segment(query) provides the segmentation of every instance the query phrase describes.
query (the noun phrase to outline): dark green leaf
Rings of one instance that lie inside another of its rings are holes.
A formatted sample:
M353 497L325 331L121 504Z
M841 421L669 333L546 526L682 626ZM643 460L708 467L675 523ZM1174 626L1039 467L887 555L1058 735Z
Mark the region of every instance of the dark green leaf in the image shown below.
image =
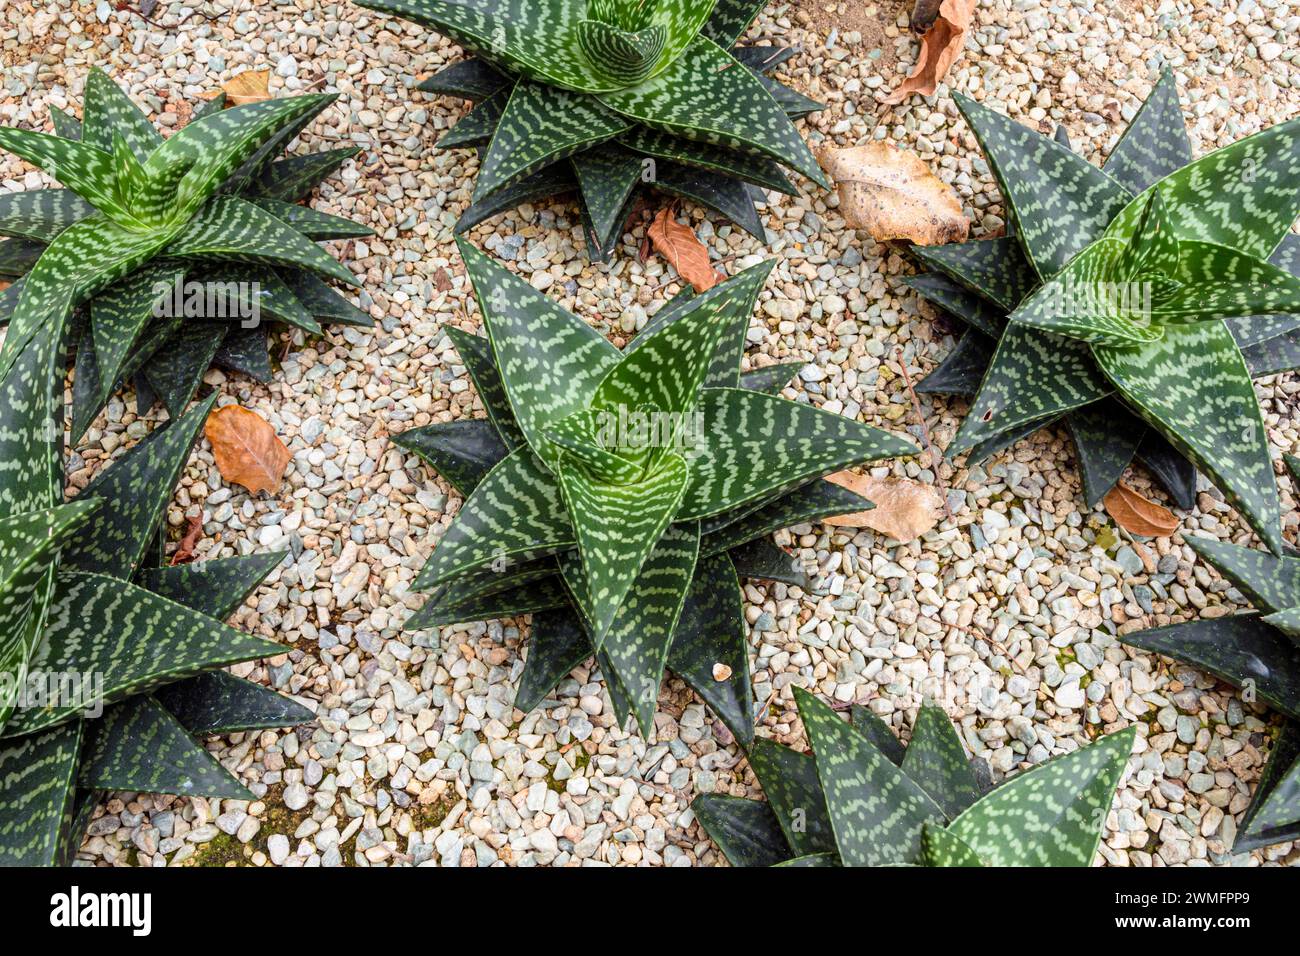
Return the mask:
M1102 368L1130 404L1176 448L1213 479L1275 554L1281 550L1280 507L1263 423L1251 379L1236 344L1222 322L1208 322L1191 325L1167 325L1163 339L1135 348L1094 347L1093 352Z
M805 690L793 689L806 732L814 750L818 774L841 859L847 867L914 863L920 855L922 827L927 823L943 826L943 812L921 789L845 721Z
M954 93L954 99L978 139L1017 223L1018 236L1027 256L1043 279L1060 272L1081 250L1098 239L1127 202L1130 195L1114 180L1066 147L962 95Z
M927 266L943 273L1004 311L1011 312L1038 282L1032 267L1025 258L1018 239L1003 237L935 246L911 246L911 252Z
M81 835L72 831L76 805L76 777L82 738L82 722L77 721L40 734L0 742L0 780L4 781L0 794L0 866L41 866L62 865Z
M873 460L916 453L914 446L885 432L859 424L841 416L805 405L745 389L705 388L699 406L704 416L704 442L691 463L690 481L679 512L678 521L710 516L802 483L814 477Z
M1094 402L1111 393L1113 387L1101 373L1086 343L1010 322L1000 341L991 364L957 435L947 449L947 455L952 456L996 435Z
M802 856L820 853L834 853L837 849L825 797L817 773L817 765L813 757L776 744L766 738L757 738L748 752L747 757L794 855Z
M261 172L252 189L259 195L289 203L297 203L307 198L318 184L335 172L347 160L360 153L360 147L347 147L288 158L271 163Z
M973 804L979 798L979 786L971 771L963 744L942 707L926 703L921 706L901 766L902 771L927 793L949 819L953 819Z
M1121 639L1124 643L1189 663L1239 687L1250 681L1259 700L1295 719L1300 719L1300 647L1267 624L1258 615L1241 614L1210 620L1197 620L1126 634Z
M831 482L819 479L813 481L732 523L712 533L701 542L702 554L711 555L767 535L774 531L793 525L818 521L824 518L847 513L869 510L874 504L858 494Z
M1130 727L1021 773L977 801L948 826L948 832L968 845L980 859L992 866L1090 866L1097 851L1108 810L1134 744L1136 728Z
M225 324L210 322L191 322L183 323L180 330L152 356L142 369L152 387L162 399L171 419L178 418L195 395L227 331Z
M60 572L46 630L32 663L33 670L102 674L105 705L212 668L283 653L286 647L236 631L211 618L116 578L76 572ZM6 735L33 733L67 721L79 713L75 701L59 706L18 712L5 728Z
M146 589L213 618L224 620L231 616L267 576L288 556L288 552L277 551L243 556L210 559L172 566L148 568L140 573L137 582Z
M1133 194L1141 193L1155 182L1193 161L1192 147L1185 127L1172 70L1165 67L1140 109L1110 154L1104 166L1105 172Z
M592 656L592 649L584 627L571 609L556 609L537 613L533 617L527 655L516 692L514 706L526 714L534 710L574 668Z
M803 570L798 567L796 558L792 556L768 539L760 538L733 549L728 553L740 578L758 578L783 582L810 592L813 588L813 582Z
M210 754L193 740L183 725L150 696L139 696L106 709L102 719L94 723L78 779L79 786L104 789L205 796L224 799L251 800L253 795Z
M709 705L743 746L753 740L753 712L746 623L743 614L743 598L735 569L726 555L699 558L676 625L667 662L667 667L688 683ZM726 665L731 676L719 681L713 672L716 664Z
M1090 508L1096 505L1119 480L1140 446L1147 429L1145 423L1138 419L1121 403L1111 397L1076 410L1065 417L1076 447L1086 501Z
M225 671L215 670L161 687L154 696L184 727L187 732L196 736L219 735L253 730L295 727L311 722L316 718L311 710L286 697L256 683L235 676Z
M691 808L706 832L723 853L733 867L764 867L774 865L790 858L791 852L783 837L772 810L764 802L709 793L697 796L691 803Z
M490 470L506 457L509 451L489 421L484 419L466 419L411 429L391 437L395 444L416 454L446 480L463 496L468 496Z
M521 78L516 82L493 134L490 146L475 183L473 198L478 201L501 187L517 181L547 165L611 139L630 128L629 122L604 107L594 97Z
M132 576L165 512L198 434L215 402L214 396L167 426L156 429L119 459L103 469L81 493L87 500L99 499L103 504L75 541L65 548L61 557L66 568L128 579Z

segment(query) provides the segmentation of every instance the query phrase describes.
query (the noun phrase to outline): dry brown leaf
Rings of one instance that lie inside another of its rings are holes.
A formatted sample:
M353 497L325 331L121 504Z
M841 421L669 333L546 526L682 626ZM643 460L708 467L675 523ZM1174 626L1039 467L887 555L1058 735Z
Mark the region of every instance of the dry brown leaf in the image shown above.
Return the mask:
M187 527L169 563L173 566L191 562L195 556L195 548L203 530L201 515L192 515L187 520Z
M440 292L452 291L453 287L453 283L451 275L445 268L439 267L433 272L433 281L435 289Z
M876 507L865 511L824 519L824 523L831 526L869 528L903 543L913 540L936 526L943 516L943 498L934 487L907 479L891 478L878 479L871 476L844 471L826 476L827 480L851 490L873 502Z
M1169 509L1145 498L1119 481L1103 498L1103 504L1107 512L1120 527L1132 534L1147 537L1168 537L1178 529L1179 520Z
M865 145L844 149L825 147L818 151L818 161L837 185L840 213L851 228L864 229L876 240L908 239L920 245L932 245L963 241L967 238L968 224L955 191L936 177L917 155L882 141L873 141Z
M962 49L965 36L974 14L977 0L942 0L938 9L938 15L923 35L917 61L908 77L893 91L882 98L885 104L898 104L914 93L928 96L934 93L938 83L943 79Z
M227 405L212 412L205 425L205 435L212 444L217 467L222 477L229 482L242 485L255 495L260 491L273 492L279 485L291 456L289 450L276 435L271 425L254 412L236 405Z
M656 249L698 293L703 293L718 283L721 279L710 262L707 248L701 243L689 226L674 220L672 204L660 209L646 233Z
M269 89L270 69L244 71L221 86L226 95L226 107L238 106L268 100L272 98Z
M12 283L8 280L0 279L0 292L4 291L10 287Z

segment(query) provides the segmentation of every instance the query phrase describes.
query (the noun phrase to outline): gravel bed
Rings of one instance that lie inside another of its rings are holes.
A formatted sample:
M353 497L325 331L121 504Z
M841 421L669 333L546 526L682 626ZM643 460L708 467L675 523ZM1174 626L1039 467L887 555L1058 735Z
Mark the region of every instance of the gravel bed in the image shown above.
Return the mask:
M47 107L79 104L88 66L103 65L167 126L182 124L199 97L243 69L270 67L275 93L328 89L342 96L303 137L314 149L353 142L365 151L324 187L315 206L374 227L349 253L375 327L282 338L278 374L269 387L212 371L206 383L270 420L294 456L279 493L255 498L221 480L205 441L194 454L167 520L176 528L202 514L201 558L286 547L293 553L237 614L236 625L283 642L285 654L233 670L292 695L317 713L302 729L213 738L209 749L259 796L256 803L113 794L98 812L78 861L103 865L716 865L722 858L694 820L688 803L697 792L759 792L729 733L679 681L665 686L653 741L616 728L599 675L578 670L540 710L524 716L511 707L527 621L497 621L408 634L399 628L424 597L407 589L460 503L454 492L387 439L407 428L484 413L444 330L478 326L450 229L471 196L474 154L433 148L466 104L413 91L414 82L460 56L457 47L425 30L334 1L159 3L149 21L112 3L12 0L0 6L0 123L47 127ZM954 516L907 546L864 532L803 525L780 539L821 573L818 593L752 582L745 586L757 700L766 702L760 733L802 746L791 686L807 687L836 702L864 701L901 731L925 696L939 699L998 778L1108 731L1139 723L1138 745L1108 821L1098 862L1122 866L1298 864L1300 844L1233 856L1227 851L1266 757L1273 717L1196 670L1120 646L1115 636L1144 626L1236 612L1246 604L1181 538L1133 541L1099 508L1086 512L1067 435L1048 430L979 468L909 459L877 470L939 485ZM779 75L828 107L800 125L810 142L845 146L883 137L917 151L959 194L979 236L1003 227L1003 207L989 171L946 93L958 89L1047 131L1064 122L1077 149L1099 162L1167 62L1176 66L1192 141L1202 153L1300 113L1297 7L1273 0L1138 3L987 0L942 95L889 109L875 103L916 57L902 4L771 6L750 33L803 47ZM807 362L789 396L920 439L900 363L919 379L954 343L899 280L913 269L896 251L844 228L832 197L807 185L803 197L771 196L763 211L771 246L691 210L696 230L730 274L767 257L779 260L749 331L750 362ZM651 208L608 267L586 264L576 208L563 200L506 214L473 230L472 239L620 343L680 288L673 272L636 256ZM114 400L88 433L71 468L80 484L165 415L138 417L132 397ZM1273 452L1298 451L1295 375L1256 382ZM1252 544L1251 532L1205 482L1181 531ZM954 436L964 404L922 398L928 429L941 448ZM0 159L0 190L31 188L44 178L8 156ZM1296 500L1283 482L1284 527L1294 541ZM1142 470L1126 480L1159 499Z

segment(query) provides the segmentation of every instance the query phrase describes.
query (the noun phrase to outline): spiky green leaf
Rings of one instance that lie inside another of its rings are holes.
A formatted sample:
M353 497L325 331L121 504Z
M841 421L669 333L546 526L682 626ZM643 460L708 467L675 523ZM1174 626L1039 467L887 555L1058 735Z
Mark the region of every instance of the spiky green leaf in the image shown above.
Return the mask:
M76 801L76 778L82 739L82 722L77 721L43 733L0 742L0 866L43 866L62 865L79 835L72 832Z
M430 425L408 430L392 437L394 443L417 455L447 481L463 496L468 496L490 470L510 453L488 420L470 419Z
M104 504L91 519L81 535L63 551L63 561L66 568L128 579L133 575L164 514L200 430L215 402L216 394L168 427L156 429L117 461L104 468L80 494L89 499L98 499Z
M577 539L554 478L538 458L526 448L512 453L497 465L478 483L437 545L430 559L412 584L416 590L426 590L462 572L494 561L525 560L575 547Z
M952 831L939 826L927 824L923 829L922 840L922 861L924 865L934 867L977 867L985 865L977 853Z
M1124 643L1186 662L1215 675L1235 686L1251 686L1260 701L1294 719L1300 719L1300 647L1254 614L1239 614L1211 620L1198 620L1130 633L1121 638Z
M1131 727L1021 773L979 800L952 822L947 830L970 847L986 863L993 866L1089 866L1098 849L1106 817L1135 739L1136 728Z
M690 479L677 520L688 520L713 515L853 464L916 453L915 447L894 436L835 414L751 390L707 387L701 394L705 441L691 462Z
M1029 260L1043 279L1059 273L1080 251L1100 237L1129 199L1128 193L1108 175L1066 147L962 95L954 93L954 99L978 139L1016 221L1019 238Z
M691 809L709 836L717 845L730 864L737 867L764 867L776 865L790 858L791 853L771 808L764 802L712 793L698 795L691 803Z
M922 827L927 823L943 826L943 811L918 786L844 720L806 691L795 687L794 694L816 761L816 766L840 857L846 866L872 866L913 863L920 855Z
M219 670L206 672L191 678L173 683L159 689L153 697L191 734L200 736L232 733L253 730L298 726L313 721L314 715L309 709L284 696L255 683Z
M482 199L501 187L517 181L548 164L596 146L628 130L632 124L589 96L521 78L514 86L493 135L474 188L474 200Z
M139 572L138 583L148 590L219 620L224 620L234 613L257 587L288 555L284 550L243 556L211 559L172 566L149 568ZM179 422L169 428L180 426Z
M236 631L215 620L121 580L97 574L62 572L58 577L47 626L31 663L34 670L102 675L103 703L108 704L212 668L284 652L284 646ZM32 733L70 720L80 711L76 701L62 701L55 707L17 712L5 729L5 735Z
M824 173L780 106L755 75L732 58L724 49L705 37L697 37L680 57L659 74L634 88L601 93L601 103L628 118L655 129L712 144L762 153L800 172L824 188L830 188Z
M1111 393L1113 387L1099 371L1088 347L1083 343L1012 322L1004 333L974 401L948 451L952 455L971 448L982 441L1022 425L1027 425L1094 402Z
M90 788L204 796L249 801L253 795L211 755L194 741L184 726L152 697L139 696L107 708L102 719L95 721L78 777L79 786Z
M1139 194L1157 181L1192 162L1192 149L1182 114L1172 70L1165 68L1144 103L1108 157L1104 166L1104 171L1133 194Z
M743 599L736 571L727 555L699 557L674 631L667 661L667 667L688 683L723 721L743 746L753 740L753 712L747 637L743 611ZM718 664L724 665L731 674L725 679L719 680Z
M167 247L166 255L179 259L232 260L303 268L355 286L360 284L354 275L301 233L255 204L234 196L223 195L214 198L194 217Z
M1280 509L1263 422L1249 373L1234 340L1222 322L1206 322L1193 325L1169 325L1161 340L1128 350L1094 346L1093 352L1100 366L1126 399L1150 424L1213 479L1275 554L1281 550Z
M514 706L525 713L533 711L574 668L592 656L592 649L585 630L576 615L570 609L555 609L534 614L524 667L516 691Z
M749 749L747 757L793 853L798 856L836 852L835 838L815 760L812 756L776 744L766 738L757 738Z
M942 707L924 703L919 711L901 767L902 771L927 793L949 819L953 819L975 802L979 796L978 784L972 772L962 743Z

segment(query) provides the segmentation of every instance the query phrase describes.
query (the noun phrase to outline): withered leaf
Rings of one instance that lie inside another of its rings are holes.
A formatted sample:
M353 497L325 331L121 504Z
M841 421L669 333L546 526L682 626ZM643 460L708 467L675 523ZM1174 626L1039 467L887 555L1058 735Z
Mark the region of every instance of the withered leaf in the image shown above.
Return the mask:
M221 86L226 95L226 108L238 106L270 99L269 85L270 73L269 69L243 71Z
M885 104L898 104L914 93L928 96L934 93L938 83L942 80L961 51L976 8L976 0L941 0L937 15L924 32L917 61L908 77L893 91L882 98ZM928 16L928 11L923 11L923 19Z
M212 444L217 467L223 478L232 483L242 485L255 495L261 491L274 492L279 485L291 456L289 450L276 435L271 425L255 412L236 405L228 405L217 409L210 415L205 425L205 435Z
M171 566L192 562L195 556L195 548L203 530L201 515L192 515L187 520L186 529L170 562Z
M831 526L869 528L903 543L909 542L935 527L943 517L943 498L934 487L911 480L891 477L880 479L847 471L842 471L826 476L827 480L853 491L874 503L873 509L824 519L824 523Z
M864 229L877 241L907 239L921 245L932 245L963 241L967 238L968 224L955 191L935 176L917 155L882 141L873 141L865 145L844 149L825 147L818 151L819 162L837 185L840 213L851 228Z
M450 273L444 267L438 267L433 274L433 281L436 291L443 292L451 291L453 288L453 282Z
M1144 497L1119 481L1103 498L1103 505L1106 511L1119 526L1132 534L1147 537L1167 537L1177 530L1179 523L1178 518L1168 509Z
M679 222L673 217L673 207L670 203L659 211L647 231L647 235L657 251L674 267L682 278L691 283L696 293L703 293L718 283L721 279L710 262L707 248L701 243L689 226Z

